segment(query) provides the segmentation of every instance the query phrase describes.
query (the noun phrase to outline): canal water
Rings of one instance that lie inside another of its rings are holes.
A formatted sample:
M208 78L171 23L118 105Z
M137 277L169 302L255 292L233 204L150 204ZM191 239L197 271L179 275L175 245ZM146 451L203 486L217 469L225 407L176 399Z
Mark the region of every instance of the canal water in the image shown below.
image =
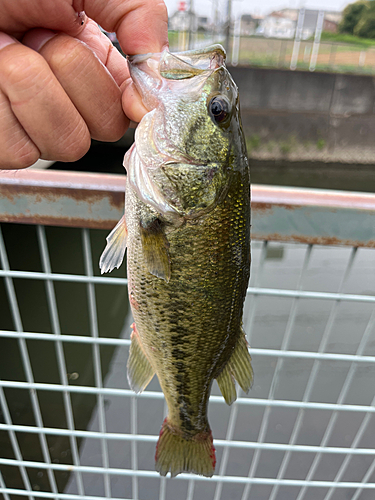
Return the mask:
M261 160L250 157L251 178L252 184L261 184L328 189L364 192L375 192L375 164L366 164L340 163L316 161L291 161L287 159ZM113 144L104 143L93 141L91 149L80 161L72 163L62 163L58 162L52 165L51 169L74 170L92 172L102 172L122 174L124 170L122 165L124 153L132 144L134 136L134 130L129 130L121 140Z

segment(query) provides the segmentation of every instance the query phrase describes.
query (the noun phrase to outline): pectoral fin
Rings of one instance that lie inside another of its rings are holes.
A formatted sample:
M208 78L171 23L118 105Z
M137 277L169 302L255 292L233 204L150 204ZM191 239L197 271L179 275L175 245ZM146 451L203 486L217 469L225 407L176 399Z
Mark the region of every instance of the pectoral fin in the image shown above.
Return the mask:
M236 398L236 393L234 383L235 378L246 394L252 386L253 378L253 371L251 363L251 358L248 350L246 338L243 330L232 354L224 369L217 378L218 385L227 404L232 404Z
M163 224L159 219L155 218L153 220L146 223L140 223L140 229L143 255L147 266L150 273L168 282L169 282L171 274L171 270L169 252L168 250L169 244L163 229Z
M101 274L112 271L115 267L119 268L123 261L127 243L127 229L124 215L120 220L115 227L107 237L107 244L100 258L99 265L101 270Z
M155 372L142 349L135 325L133 323L133 331L131 335L131 343L128 362L127 365L127 373L129 385L134 392L139 393L145 389L153 377Z

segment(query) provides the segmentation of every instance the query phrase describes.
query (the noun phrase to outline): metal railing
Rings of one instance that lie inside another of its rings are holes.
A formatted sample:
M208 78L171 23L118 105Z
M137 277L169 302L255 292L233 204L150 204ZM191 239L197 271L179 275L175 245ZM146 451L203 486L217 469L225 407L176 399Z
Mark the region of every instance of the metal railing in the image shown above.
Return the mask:
M298 42L294 39L265 37L261 36L232 36L227 56L229 64L249 65L259 67L295 69L317 71L363 74L375 74L375 47L351 43L346 43L330 41L320 41L319 44L314 43L314 39L302 40ZM190 48L198 48L215 43L225 43L225 34L217 35L215 39L211 33L196 35ZM177 35L170 37L171 51L188 50L189 45L177 45Z
M251 347L256 384L248 396L240 393L236 402L228 409L215 385L210 400L210 416L218 459L215 475L210 479L181 473L176 479L160 478L153 468L154 449L165 409L163 396L155 379L144 393L136 396L128 387L125 371L131 320L124 294L116 306L117 297L128 283L123 269L110 276L100 276L96 263L107 232L123 214L124 177L47 171L8 171L0 174L0 346L0 491L6 500L12 497L75 499L128 498L136 499L197 498L232 499L269 498L308 498L319 488L321 498L372 498L374 489L375 445L372 429L375 410L375 272L372 250L375 246L375 195L317 190L252 186L252 225L253 257L252 274L245 307L244 325ZM34 311L27 311L28 303L39 304ZM76 244L64 246L71 234ZM36 259L25 259L30 252ZM115 328L109 321L121 324Z
M300 41L296 50L296 41L292 39L284 39L257 37L241 37L238 41L234 52L229 54L229 61L233 64L250 65L254 66L323 71L332 72L348 72L362 74L373 74L375 70L375 51L373 47L360 46L353 43L343 43L327 41L321 41L317 46L313 39Z

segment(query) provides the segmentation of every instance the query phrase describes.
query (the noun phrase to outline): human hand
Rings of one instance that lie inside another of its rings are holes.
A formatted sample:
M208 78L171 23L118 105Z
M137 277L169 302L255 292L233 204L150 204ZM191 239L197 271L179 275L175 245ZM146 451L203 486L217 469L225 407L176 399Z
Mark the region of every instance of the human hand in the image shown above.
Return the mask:
M115 31L124 52L128 54L159 52L167 45L167 12L163 0L64 0L0 0L0 168L12 169L30 166L39 158L60 161L75 161L84 155L89 148L91 138L104 141L116 141L125 133L130 120L138 122L146 112L131 81L126 60L112 45L110 41L99 29L97 23L110 32Z

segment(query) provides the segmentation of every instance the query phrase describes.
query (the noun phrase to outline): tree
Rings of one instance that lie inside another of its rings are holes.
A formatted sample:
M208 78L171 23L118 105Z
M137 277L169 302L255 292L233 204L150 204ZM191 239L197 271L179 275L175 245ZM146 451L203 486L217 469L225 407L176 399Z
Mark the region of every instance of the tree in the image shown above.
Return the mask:
M375 39L375 3L371 2L369 9L364 11L354 29L354 34L359 37Z
M370 8L370 2L366 0L360 0L356 2L351 4L350 4L344 9L342 21L340 23L338 29L340 33L354 34L354 30L361 19L364 19L367 13ZM363 36L362 34L357 36Z

